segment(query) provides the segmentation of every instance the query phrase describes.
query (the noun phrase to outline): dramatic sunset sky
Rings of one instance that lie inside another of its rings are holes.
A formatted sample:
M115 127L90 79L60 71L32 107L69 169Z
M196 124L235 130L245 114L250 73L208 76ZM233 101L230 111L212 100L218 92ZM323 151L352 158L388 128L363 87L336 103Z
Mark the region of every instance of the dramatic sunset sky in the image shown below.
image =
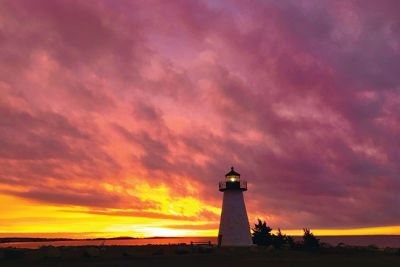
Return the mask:
M320 234L400 234L400 1L297 1L183 1L114 1L2 0L0 8L0 236L56 236L75 237L116 236L208 236L217 234L222 198L217 185L232 165L249 183L245 197L250 224L262 217L274 228L281 227L285 233L298 233L305 226Z

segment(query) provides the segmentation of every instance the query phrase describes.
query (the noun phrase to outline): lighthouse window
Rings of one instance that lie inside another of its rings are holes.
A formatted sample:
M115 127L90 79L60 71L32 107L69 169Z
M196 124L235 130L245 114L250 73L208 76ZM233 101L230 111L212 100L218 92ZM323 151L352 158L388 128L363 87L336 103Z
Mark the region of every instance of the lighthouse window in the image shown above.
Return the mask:
M239 181L238 176L229 176L227 177L229 181L234 182Z

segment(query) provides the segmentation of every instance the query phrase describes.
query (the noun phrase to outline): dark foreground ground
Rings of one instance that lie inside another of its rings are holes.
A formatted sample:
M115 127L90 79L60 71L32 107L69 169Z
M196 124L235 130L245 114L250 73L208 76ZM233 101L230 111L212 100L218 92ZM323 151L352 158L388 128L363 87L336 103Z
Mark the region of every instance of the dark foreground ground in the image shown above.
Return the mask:
M182 246L151 246L116 246L94 247L45 247L35 250L16 250L4 249L0 250L0 267L15 266L66 266L70 267L91 266L105 267L110 266L116 267L121 266L160 266L164 267L191 266L211 267L236 266L265 266L272 267L276 266L283 267L287 266L304 267L322 266L343 267L349 266L354 267L380 267L391 266L400 267L400 254L398 249L354 248L346 248L338 247L321 250L317 252L282 250L274 250L256 247L248 248L218 248Z

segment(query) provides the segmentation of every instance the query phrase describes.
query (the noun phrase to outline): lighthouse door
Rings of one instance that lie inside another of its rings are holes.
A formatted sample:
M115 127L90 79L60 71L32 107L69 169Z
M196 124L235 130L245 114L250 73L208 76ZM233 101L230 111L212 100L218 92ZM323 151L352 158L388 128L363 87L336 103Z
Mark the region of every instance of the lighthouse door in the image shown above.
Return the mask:
M222 236L220 233L218 236L218 247L220 247L222 243Z

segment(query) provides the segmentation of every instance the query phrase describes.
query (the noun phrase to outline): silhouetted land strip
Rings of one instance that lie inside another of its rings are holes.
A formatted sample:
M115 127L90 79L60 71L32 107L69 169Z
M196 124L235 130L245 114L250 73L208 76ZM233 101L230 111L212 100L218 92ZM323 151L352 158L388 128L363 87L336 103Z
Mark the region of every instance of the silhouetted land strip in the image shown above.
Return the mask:
M29 248L33 249L48 245L57 246L78 246L113 245L122 245L131 246L152 244L154 245L188 243L192 241L199 241L216 243L216 237L190 237L178 238L162 237L140 238L124 237L108 238L90 239L52 238L39 238L17 237L5 237L0 239L0 247L7 247L7 246L23 248ZM375 245L378 247L400 247L400 235L366 235L364 236L316 236L323 242L335 246L340 243L344 243L348 245L361 246ZM301 243L302 237L300 236L293 236L294 240Z
M0 249L0 266L18 267L23 266L72 266L76 267L85 266L171 266L199 266L203 267L222 266L272 266L283 267L288 266L303 267L323 266L342 267L349 266L356 267L367 266L396 267L400 266L400 249L381 249L371 246L363 247L345 246L345 245L323 248L316 252L289 250L277 250L270 247L254 247L238 248L182 245L158 245L136 246L90 246L68 247L55 247L49 246L38 249Z
M119 240L140 239L168 239L172 237L157 237L159 236L151 237L138 237L120 236L122 237L101 238L45 238L23 237L8 237L0 238L0 243L5 243L26 242L43 242L64 241L82 241L89 240L87 241L96 240ZM191 237L186 237L189 238Z
M134 239L138 239L140 238L130 237L122 237L102 238L88 238L82 239L62 238L40 238L20 237L7 237L5 238L0 238L0 243L6 243L25 242L44 242L63 241L74 241L93 240L121 240Z

